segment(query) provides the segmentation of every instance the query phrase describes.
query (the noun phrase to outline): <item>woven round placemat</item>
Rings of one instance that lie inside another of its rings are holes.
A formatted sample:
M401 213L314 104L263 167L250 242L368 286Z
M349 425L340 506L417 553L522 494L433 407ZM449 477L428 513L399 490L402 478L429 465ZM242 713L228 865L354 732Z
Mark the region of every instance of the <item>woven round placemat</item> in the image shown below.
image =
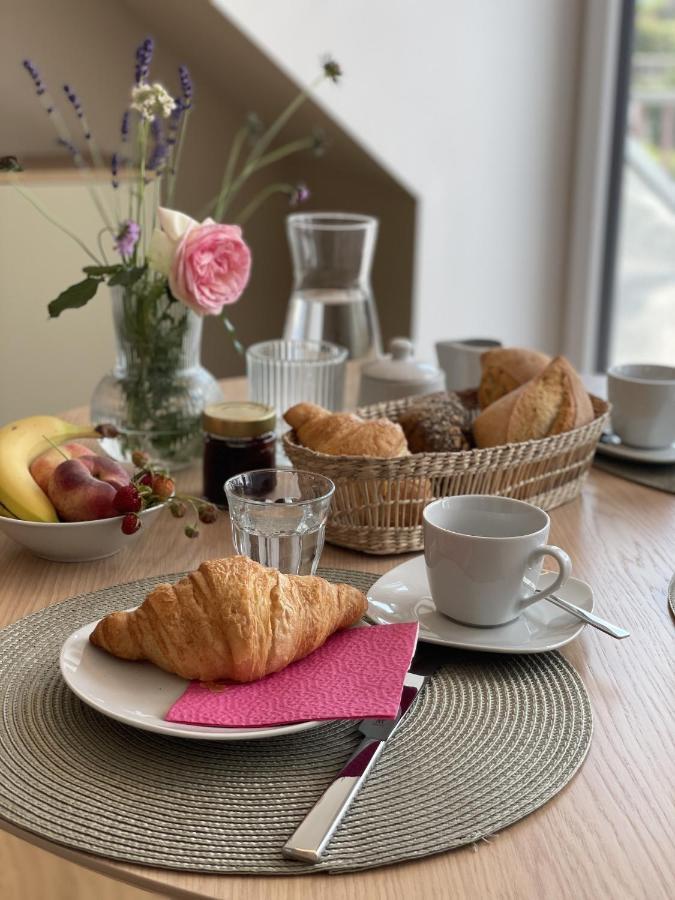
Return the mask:
M58 653L63 640L77 627L115 609L139 603L152 585L178 575L141 581L70 599L22 620L0 632L0 693L4 726L0 731L0 815L12 824L67 847L133 863L205 872L291 874L321 870L356 870L432 854L481 839L524 817L560 791L580 766L591 742L592 718L588 697L577 673L558 653L519 657L448 651L448 663L433 676L376 766L330 846L324 861L315 867L283 859L281 847L342 766L359 739L354 722L335 722L304 733L269 740L227 743L170 738L127 727L88 708L69 691L58 671ZM322 570L323 576L367 590L378 576L339 570Z

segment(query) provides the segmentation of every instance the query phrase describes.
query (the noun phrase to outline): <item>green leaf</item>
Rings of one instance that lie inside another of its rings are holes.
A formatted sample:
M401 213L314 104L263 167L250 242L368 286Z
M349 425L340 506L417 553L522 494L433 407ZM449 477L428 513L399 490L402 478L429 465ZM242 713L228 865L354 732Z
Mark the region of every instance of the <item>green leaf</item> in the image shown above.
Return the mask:
M64 310L78 308L82 307L94 297L103 278L89 276L80 282L73 285L65 290L54 300L48 304L48 309L50 317L54 318L59 316Z
M145 273L145 266L141 267L133 267L129 269L121 268L108 280L108 285L113 286L119 285L126 287L132 286Z
M122 269L121 263L116 265L94 266L87 266L83 268L84 273L88 275L102 276L107 275L113 275Z

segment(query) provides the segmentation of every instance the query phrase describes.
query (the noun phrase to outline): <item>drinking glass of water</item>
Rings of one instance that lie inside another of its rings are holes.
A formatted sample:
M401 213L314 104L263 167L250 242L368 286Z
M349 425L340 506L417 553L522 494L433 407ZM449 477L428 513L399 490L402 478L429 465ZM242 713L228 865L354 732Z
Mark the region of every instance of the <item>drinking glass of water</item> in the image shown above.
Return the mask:
M289 469L261 469L240 474L229 479L225 485L235 549L238 553L288 574L315 574L324 544L325 525L335 487L329 478L317 474Z

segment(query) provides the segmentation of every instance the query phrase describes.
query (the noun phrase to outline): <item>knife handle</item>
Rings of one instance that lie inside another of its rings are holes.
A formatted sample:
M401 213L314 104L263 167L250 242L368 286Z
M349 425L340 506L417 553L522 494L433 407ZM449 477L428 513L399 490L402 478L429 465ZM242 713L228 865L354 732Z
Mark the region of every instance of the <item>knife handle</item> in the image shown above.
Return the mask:
M285 857L314 864L320 860L333 835L384 747L385 742L366 738L360 744L341 772L316 803L281 850Z

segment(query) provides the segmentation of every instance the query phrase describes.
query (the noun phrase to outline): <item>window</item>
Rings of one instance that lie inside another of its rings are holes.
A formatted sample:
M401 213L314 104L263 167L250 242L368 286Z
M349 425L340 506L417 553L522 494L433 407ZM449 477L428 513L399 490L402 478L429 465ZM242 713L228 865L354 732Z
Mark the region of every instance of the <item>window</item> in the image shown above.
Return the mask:
M615 139L619 143L616 170L615 199L618 225L609 262L612 269L606 287L606 315L600 338L600 361L602 366L630 362L648 362L675 365L675 0L637 0L625 3L624 16L629 16L619 69L618 110Z

